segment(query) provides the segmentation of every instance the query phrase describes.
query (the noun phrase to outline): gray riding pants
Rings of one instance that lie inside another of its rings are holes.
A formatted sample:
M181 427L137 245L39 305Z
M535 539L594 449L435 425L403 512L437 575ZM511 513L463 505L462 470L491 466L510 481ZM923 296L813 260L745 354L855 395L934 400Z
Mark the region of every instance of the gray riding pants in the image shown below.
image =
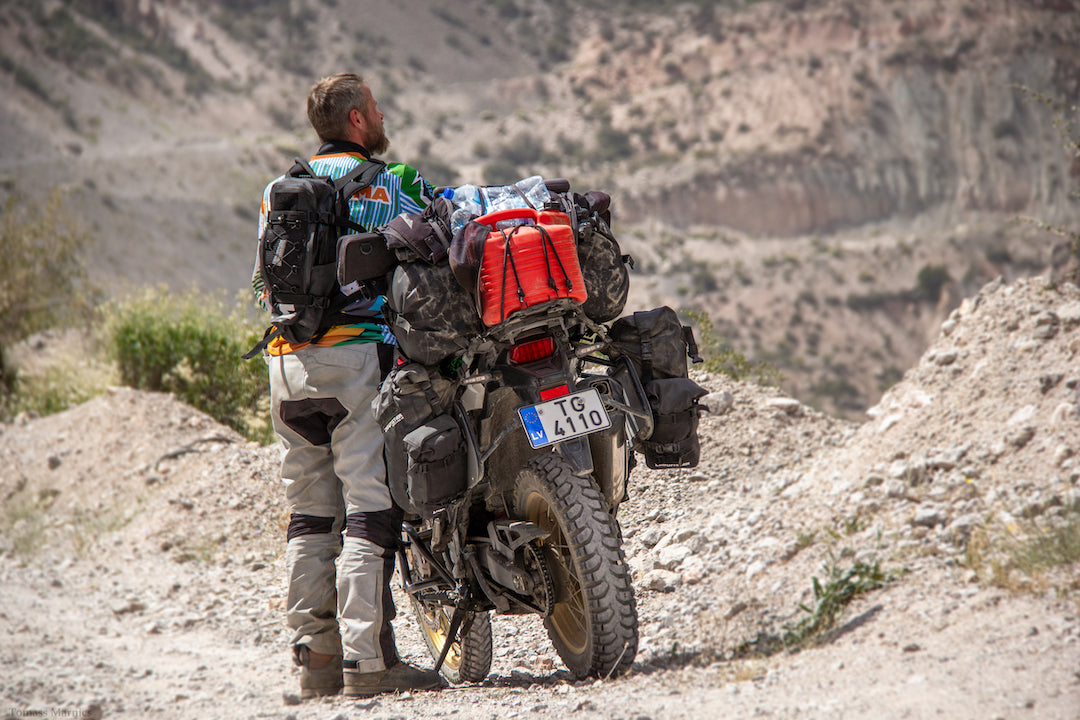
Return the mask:
M290 513L286 559L288 578L287 620L294 633L293 646L307 646L312 652L344 656L345 667L362 672L380 671L398 659L390 620L396 615L389 585L400 535L401 512L393 506L386 480L382 433L372 414L371 403L392 361L393 347L372 342L331 347L307 347L282 356L270 356L269 365L273 425L285 448L281 471Z

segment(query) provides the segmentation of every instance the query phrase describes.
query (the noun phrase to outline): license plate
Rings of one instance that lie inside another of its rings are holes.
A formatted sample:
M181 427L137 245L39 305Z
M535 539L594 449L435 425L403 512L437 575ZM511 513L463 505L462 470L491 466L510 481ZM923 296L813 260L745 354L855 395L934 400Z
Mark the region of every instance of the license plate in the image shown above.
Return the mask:
M535 449L607 428L611 426L610 419L604 407L598 391L594 387L590 389L560 397L543 403L519 408L518 412L531 445Z

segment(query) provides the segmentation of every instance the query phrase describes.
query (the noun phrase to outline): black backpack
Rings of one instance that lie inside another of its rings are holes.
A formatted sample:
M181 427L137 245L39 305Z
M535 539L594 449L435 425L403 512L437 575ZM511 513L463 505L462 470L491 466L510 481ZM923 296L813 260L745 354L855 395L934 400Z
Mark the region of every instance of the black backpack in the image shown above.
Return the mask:
M290 170L271 187L266 226L259 240L258 267L271 311L271 325L262 341L243 357L250 358L262 351L273 339L280 336L291 344L306 343L318 338L338 320L341 310L352 300L341 293L337 272L338 239L347 232L364 232L365 228L350 219L349 200L356 192L370 185L385 168L385 164L377 160L366 160L340 179L316 175L308 163L298 158Z

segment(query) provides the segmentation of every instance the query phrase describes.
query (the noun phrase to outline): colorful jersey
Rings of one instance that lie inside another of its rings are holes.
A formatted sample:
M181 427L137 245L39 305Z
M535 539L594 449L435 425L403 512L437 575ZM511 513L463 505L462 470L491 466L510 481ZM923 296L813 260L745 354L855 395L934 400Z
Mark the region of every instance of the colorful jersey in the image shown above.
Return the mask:
M419 214L432 201L433 189L416 170L407 164L393 163L377 176L373 183L360 191L350 199L350 216L353 222L369 229L383 226L402 213ZM357 342L379 342L393 344L394 340L383 318L382 311L385 299L382 295L372 300L360 300L346 307L343 312L356 321L332 327L315 342L315 346L329 346ZM366 158L358 149L346 148L344 143L329 143L310 159L311 168L318 175L337 179L346 175ZM266 186L263 195L258 229L260 238L267 222L270 195L273 185L285 176L280 176ZM267 308L265 292L257 260L251 284L260 304ZM277 337L268 347L269 354L281 355L303 347L308 343L294 346Z

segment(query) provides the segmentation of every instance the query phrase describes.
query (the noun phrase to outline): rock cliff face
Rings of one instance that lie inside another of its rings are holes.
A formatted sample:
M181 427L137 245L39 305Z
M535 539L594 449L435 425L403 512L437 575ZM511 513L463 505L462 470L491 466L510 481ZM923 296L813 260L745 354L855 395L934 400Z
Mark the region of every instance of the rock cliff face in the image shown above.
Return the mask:
M572 82L595 97L610 99L613 127L634 137L641 150L665 154L685 168L668 173L663 157L637 176L634 217L660 217L674 225L718 224L754 233L793 235L830 232L842 227L923 213L929 210L1027 212L1076 217L1077 207L1066 199L1078 169L1071 166L1043 99L1070 103L1080 93L1080 13L1073 2L1011 3L1000 0L958 3L926 0L906 3L766 3L738 14L718 9L670 19L649 32L630 21L578 55Z
M785 389L823 409L855 415L870 405L921 353L942 320L962 298L999 274L1007 280L1069 264L1067 246L1053 259L1052 237L1013 222L1018 214L1080 228L1079 163L1063 142L1054 107L1080 99L1080 6L1079 0L775 0L771 2L462 1L446 8L415 0L391 4L357 0L354 14L342 15L333 3L210 3L205 0L0 3L0 202L14 196L31 204L59 186L67 207L93 238L86 262L93 282L115 294L135 283L236 292L250 281L259 193L266 182L318 145L303 115L303 98L314 77L349 68L366 74L384 110L394 159L411 162L436 184L500 183L537 173L569 178L578 190L603 189L613 196L616 234L639 262L633 285L638 309L664 304L708 314L725 342L754 359L774 362L785 375ZM336 28L316 47L298 42L296 30L314 23ZM939 294L922 292L920 272L949 276Z

